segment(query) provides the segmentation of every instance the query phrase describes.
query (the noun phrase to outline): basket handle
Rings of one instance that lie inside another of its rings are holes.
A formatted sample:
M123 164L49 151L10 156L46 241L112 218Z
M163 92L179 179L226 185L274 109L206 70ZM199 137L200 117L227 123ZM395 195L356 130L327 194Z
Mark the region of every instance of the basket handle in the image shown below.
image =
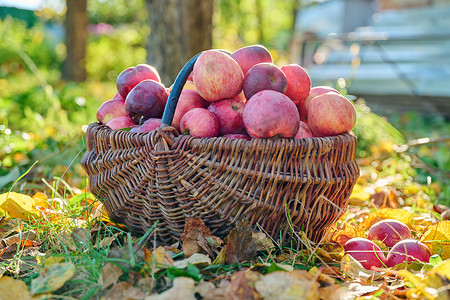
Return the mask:
M189 60L185 65L180 71L176 78L171 91L168 97L167 103L166 103L162 118L161 125L166 125L170 126L172 123L175 111L180 95L185 84L189 76L193 69L194 65L198 58L203 52L200 52ZM226 50L220 49L218 50L229 55L232 53Z

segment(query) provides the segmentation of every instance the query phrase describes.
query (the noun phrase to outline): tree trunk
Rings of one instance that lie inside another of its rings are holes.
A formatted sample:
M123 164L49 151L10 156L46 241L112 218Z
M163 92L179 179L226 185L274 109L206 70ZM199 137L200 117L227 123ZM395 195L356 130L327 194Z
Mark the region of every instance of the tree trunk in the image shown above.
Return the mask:
M180 70L191 57L200 52L212 48L212 28L213 0L146 0L149 14L150 32L147 49L148 51L147 62L158 69L163 83L168 87L172 84Z
M66 0L67 10L65 23L66 33L66 41L67 54L63 68L63 78L69 80L78 81L78 82L86 80L85 55L86 57L87 29L87 15L86 11L87 7L87 0Z

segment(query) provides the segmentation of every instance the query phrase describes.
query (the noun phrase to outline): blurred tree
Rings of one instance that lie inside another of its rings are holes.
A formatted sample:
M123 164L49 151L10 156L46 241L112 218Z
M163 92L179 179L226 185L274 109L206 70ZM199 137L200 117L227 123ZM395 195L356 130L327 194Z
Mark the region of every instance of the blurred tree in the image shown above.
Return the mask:
M63 68L63 78L69 80L78 81L78 82L86 80L85 55L86 57L87 29L87 0L67 0L66 4L67 6L67 10L65 23L66 33L66 44L67 54Z
M212 30L213 0L146 0L149 17L150 29L151 31L148 40L147 51L148 49L147 58L148 63L156 67L161 75L162 81L167 86L171 84L182 67L191 57L200 52L212 48Z

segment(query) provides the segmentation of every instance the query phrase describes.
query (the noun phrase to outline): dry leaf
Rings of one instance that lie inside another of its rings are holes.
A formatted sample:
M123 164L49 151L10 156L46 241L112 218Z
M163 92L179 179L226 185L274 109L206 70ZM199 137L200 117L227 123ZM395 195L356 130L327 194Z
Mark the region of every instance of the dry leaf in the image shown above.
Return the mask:
M433 254L440 254L443 260L450 258L450 221L443 221L429 227L422 237L421 241L428 246ZM438 243L432 243L436 241ZM438 253L442 251L442 254ZM441 249L437 249L441 247Z
M265 275L262 279L255 283L255 290L265 299L277 299L281 300L296 299L319 299L319 285L307 271L300 270L296 270L291 272L276 271Z
M72 278L74 274L76 269L74 265L70 262L67 262L59 264L54 264L45 267L39 272L39 276L31 281L31 294L34 295L45 293L53 292L57 290L63 286L65 282Z
M0 256L4 259L11 258L17 251L17 249L23 250L32 247L37 247L42 244L36 240L37 238L36 233L31 230L25 232L16 234L7 238L4 238L0 243Z
M207 265L211 264L211 259L206 255L199 253L195 253L189 257L185 259L174 262L174 266L178 268L183 269L187 267L188 263L190 263L196 265Z
M260 273L248 270L242 270L233 274L230 284L227 288L225 296L228 299L237 299L235 300L244 299L262 299L262 298L255 289L255 283L263 277Z
M165 249L164 247L160 246L153 251L143 248L144 252L144 260L148 263L144 266L142 271L145 273L150 274L159 272L161 270L174 265L174 261L170 255Z
M105 289L114 284L118 281L119 277L122 276L123 272L120 267L116 265L111 263L107 263L102 267L101 274L99 280L99 284L102 285L103 289Z
M116 284L109 290L108 291L105 296L105 299L112 300L141 300L145 298L145 295L143 291L138 287L134 287L132 283L130 282L123 281Z
M86 229L84 228L74 228L71 235L72 238L75 243L82 247L85 247L90 244L91 236L90 232Z
M361 263L348 254L345 254L341 261L340 266L340 271L347 275L353 279L361 279L367 280L369 279L376 280L382 277L386 273L382 272L379 272L365 269L361 264Z
M0 194L0 209L3 210L3 214L6 213L12 218L19 218L26 221L38 219L40 216L39 212L36 208L36 204L34 199L30 196L18 193L12 192Z
M358 282L345 282L344 285L343 289L341 290L342 296L340 299L345 300L353 300L378 290L382 284L370 285L362 284Z
M190 218L186 220L184 231L181 236L182 246L184 254L188 257L195 253L201 253L208 254L212 257L214 257L218 251L214 251L224 242L219 238L212 235L210 230L204 223L200 218Z
M157 295L153 295L145 297L145 300L172 300L176 299L185 300L196 300L194 289L195 289L195 282L193 279L185 277L178 277L173 280L173 287L166 291L162 293Z
M24 281L11 278L11 277L4 276L0 278L0 299L9 300L9 299L20 300L32 300L31 294L27 286Z
M23 223L21 219L2 218L0 221L0 240L2 240L8 236L12 233L17 232L19 232L23 230Z
M357 237L364 237L365 232L362 228L346 223L345 222L343 226L341 229L337 229L333 232L332 233L331 237L331 241L342 245L345 245L346 242L352 238Z
M248 220L244 219L244 220L238 223L236 227L232 229L227 238L228 239L227 243L225 247L225 260L226 264L230 264L237 263L250 260L255 256L257 247L256 243L253 239L253 234L249 225Z

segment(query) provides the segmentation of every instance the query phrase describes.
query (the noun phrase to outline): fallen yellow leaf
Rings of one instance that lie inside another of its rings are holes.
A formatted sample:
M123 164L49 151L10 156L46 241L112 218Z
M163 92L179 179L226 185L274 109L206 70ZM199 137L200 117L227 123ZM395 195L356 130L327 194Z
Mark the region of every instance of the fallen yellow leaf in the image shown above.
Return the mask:
M27 286L24 281L11 278L11 277L4 276L0 278L0 299L28 300L32 298Z
M35 200L31 197L27 195L13 192L9 192L0 195L0 209L2 210L2 214L8 214L12 218L19 218L23 220L27 221L39 218L40 216L39 212L36 209L36 205Z
M428 246L433 253L440 254L443 260L450 258L450 221L443 221L429 227L422 237L421 240L424 244ZM442 254L438 253L442 251Z
M377 222L384 219L394 219L400 221L409 226L410 226L413 219L413 214L410 212L404 209L384 208L377 210L369 215L359 226L363 228L368 228Z

